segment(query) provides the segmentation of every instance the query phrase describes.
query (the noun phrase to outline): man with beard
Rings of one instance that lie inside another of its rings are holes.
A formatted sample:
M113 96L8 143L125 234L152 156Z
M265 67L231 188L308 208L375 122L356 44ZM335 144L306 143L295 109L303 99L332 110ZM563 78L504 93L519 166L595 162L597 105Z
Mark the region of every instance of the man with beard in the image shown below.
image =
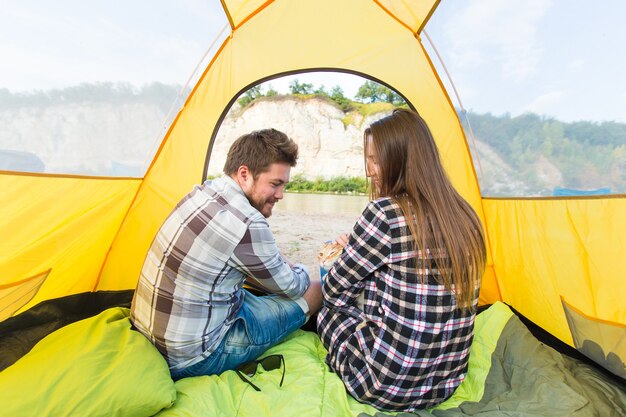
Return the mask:
M190 376L218 374L254 359L304 324L310 315L318 311L321 306L321 284L316 280L311 283L306 266L288 261L279 251L266 219L271 216L275 203L283 198L284 187L289 180L291 167L297 165L298 145L283 133L272 128L249 133L238 138L229 150L224 168L224 176L197 186L183 198L164 222L153 241L145 259L131 307L131 321L159 350L167 361L174 380ZM262 296L253 294L242 287L246 281L268 293Z

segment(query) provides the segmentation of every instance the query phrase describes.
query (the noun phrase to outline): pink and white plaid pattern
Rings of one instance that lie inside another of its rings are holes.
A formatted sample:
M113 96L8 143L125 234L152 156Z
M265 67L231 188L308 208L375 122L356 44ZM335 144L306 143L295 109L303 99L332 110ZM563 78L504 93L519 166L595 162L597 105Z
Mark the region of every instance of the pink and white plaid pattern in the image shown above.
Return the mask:
M441 284L434 256L445 256L445 251L432 249L420 256L416 265L416 256L410 231L400 208L392 199L382 198L368 204L355 226L346 249L330 271L324 283L324 306L318 316L318 329L323 343L329 352L327 363L342 379L348 391L358 400L384 410L411 411L436 405L452 395L465 376L472 339L475 313L456 309L455 295ZM363 312L356 305L356 301L362 291L365 299ZM417 268L425 269L428 273L423 284L417 273ZM474 297L474 308L478 301L478 289Z

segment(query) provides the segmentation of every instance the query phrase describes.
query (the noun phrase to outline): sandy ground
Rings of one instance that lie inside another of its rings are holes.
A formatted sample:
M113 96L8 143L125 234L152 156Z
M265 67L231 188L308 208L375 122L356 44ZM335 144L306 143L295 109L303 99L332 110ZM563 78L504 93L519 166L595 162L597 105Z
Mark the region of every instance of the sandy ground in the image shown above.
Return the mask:
M333 239L342 233L350 233L358 216L342 214L307 213L283 210L275 210L268 220L278 246L285 256L292 261L305 264L308 268L312 278L319 278L319 265L316 258L319 248L325 241Z

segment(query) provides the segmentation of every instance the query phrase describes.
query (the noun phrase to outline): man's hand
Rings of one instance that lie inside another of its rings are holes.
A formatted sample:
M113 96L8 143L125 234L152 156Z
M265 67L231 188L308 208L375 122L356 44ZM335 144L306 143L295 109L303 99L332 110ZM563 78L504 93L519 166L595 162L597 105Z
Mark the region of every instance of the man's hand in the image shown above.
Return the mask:
M309 316L319 311L322 305L322 299L321 282L311 280L309 289L305 293L303 297L307 303L309 308Z

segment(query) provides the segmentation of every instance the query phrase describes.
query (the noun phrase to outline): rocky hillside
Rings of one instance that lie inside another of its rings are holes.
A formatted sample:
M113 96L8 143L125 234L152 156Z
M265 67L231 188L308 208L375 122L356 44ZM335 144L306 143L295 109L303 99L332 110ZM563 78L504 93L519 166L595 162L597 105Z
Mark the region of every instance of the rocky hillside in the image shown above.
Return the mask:
M271 127L283 131L299 144L300 154L298 165L292 170L292 175L301 174L310 179L318 177L328 178L339 176L364 176L362 133L364 126L385 115L389 112L378 113L370 117L348 117L340 108L330 101L322 98L299 98L292 96L283 97L258 99L243 109L236 105L231 110L220 128L212 153L209 166L209 175L215 175L220 173L224 164L227 151L233 141L238 137L253 130Z
M82 102L54 103L44 106L0 107L0 169L9 169L114 176L142 176L166 129L164 106L147 102ZM227 149L235 138L251 130L272 127L285 132L300 144L300 160L292 175L301 174L310 179L343 176L364 176L362 134L364 126L389 113L384 111L364 118L356 112L346 114L330 100L316 97L277 96L259 99L244 108L235 105L224 120L213 148L209 166L209 176L221 173ZM477 150L481 161L475 166L485 195L520 195L534 192L495 150L483 142L470 143L471 151ZM561 172L544 157L536 165L545 187L552 187L559 182Z
M54 104L47 106L31 106L0 110L0 169L10 169L59 173L112 176L142 176L159 143L165 113L159 106L145 103L84 103ZM40 160L40 164L31 164L33 156ZM7 151L20 151L21 157L13 152Z

